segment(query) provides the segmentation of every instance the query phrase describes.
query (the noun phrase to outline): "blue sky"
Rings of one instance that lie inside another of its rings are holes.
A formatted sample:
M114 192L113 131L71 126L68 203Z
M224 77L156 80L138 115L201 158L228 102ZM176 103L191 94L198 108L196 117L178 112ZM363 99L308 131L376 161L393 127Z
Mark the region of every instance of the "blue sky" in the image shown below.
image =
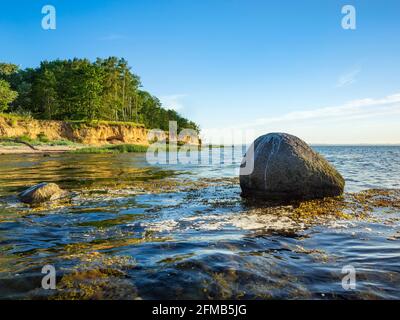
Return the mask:
M273 131L284 131L295 134L312 143L400 143L400 4L398 0L369 1L299 0L274 1L260 0L120 0L9 1L1 0L0 23L0 36L3 41L0 50L0 60L15 63L25 67L37 66L42 59L84 57L92 59L113 55L127 58L135 73L141 77L144 88L159 97L164 103L199 123L206 137L218 135L218 130L225 129L223 136L228 136L230 131L252 130L254 136ZM41 8L49 3L57 9L57 30L46 31L41 28ZM355 5L357 16L357 30L344 30L341 26L341 8L347 4Z

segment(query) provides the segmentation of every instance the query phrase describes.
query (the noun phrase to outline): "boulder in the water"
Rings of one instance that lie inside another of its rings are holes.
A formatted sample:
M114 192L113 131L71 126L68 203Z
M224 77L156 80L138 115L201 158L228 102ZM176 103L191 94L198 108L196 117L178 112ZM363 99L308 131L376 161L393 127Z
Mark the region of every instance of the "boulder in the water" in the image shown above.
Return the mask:
M22 192L19 195L20 200L25 203L32 204L38 204L46 202L51 201L57 200L66 196L67 193L63 190L55 183L40 183L40 184L33 186Z
M272 133L259 137L251 146L242 163L240 173L240 184L242 191L242 196L257 199L280 201L300 200L321 198L341 195L344 190L345 181L338 171L324 158L313 150L303 141L295 136L284 133ZM248 173L249 163L248 162L254 160L254 168Z

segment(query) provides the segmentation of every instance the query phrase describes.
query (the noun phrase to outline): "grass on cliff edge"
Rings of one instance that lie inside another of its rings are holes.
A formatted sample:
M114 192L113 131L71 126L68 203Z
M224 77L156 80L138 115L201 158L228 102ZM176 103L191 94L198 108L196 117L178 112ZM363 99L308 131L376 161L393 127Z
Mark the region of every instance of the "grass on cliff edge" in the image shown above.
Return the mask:
M134 128L145 128L144 124L134 122L120 121L95 120L69 120L64 122L67 123L74 129L89 128L96 128L100 126L100 125L113 126L126 126Z
M32 120L41 121L60 121L68 124L72 127L76 129L92 127L95 128L101 125L116 126L127 126L137 128L145 128L144 124L140 123L125 121L120 121L98 120L54 120L36 119L31 115L27 115L12 113L0 113L0 117L11 122L10 125L16 125L16 121L28 121Z
M28 115L21 115L13 113L0 113L0 117L5 118L3 119L13 120L11 119L18 120L28 120L32 119L32 117Z

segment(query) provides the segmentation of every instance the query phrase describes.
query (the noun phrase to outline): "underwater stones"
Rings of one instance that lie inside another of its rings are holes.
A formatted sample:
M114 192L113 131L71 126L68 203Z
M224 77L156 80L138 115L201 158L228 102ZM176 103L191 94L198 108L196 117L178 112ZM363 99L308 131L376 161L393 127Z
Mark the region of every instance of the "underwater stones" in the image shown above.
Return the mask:
M257 138L249 150L241 165L240 174L240 184L243 197L250 198L277 201L282 201L314 199L341 195L344 190L345 181L338 171L320 155L314 151L303 141L295 136L284 133L272 133ZM254 160L254 169L248 172L248 162Z
M66 191L62 190L57 184L53 183L40 183L40 184L33 186L22 192L19 195L20 200L25 203L32 204L39 204L44 202L53 201L61 198L66 196Z

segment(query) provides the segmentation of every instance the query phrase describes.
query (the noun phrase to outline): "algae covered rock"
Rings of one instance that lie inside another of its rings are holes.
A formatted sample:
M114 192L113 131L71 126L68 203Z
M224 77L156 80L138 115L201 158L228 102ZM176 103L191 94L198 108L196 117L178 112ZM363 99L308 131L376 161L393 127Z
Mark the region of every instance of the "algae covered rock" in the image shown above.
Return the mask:
M64 197L67 195L66 191L62 190L57 184L53 183L40 183L40 184L33 186L22 192L19 195L20 200L25 203L32 204L38 204L59 199Z
M250 148L241 166L240 175L240 184L242 191L242 196L258 199L282 201L313 199L341 195L344 190L345 181L338 171L320 155L314 151L303 141L295 136L284 133L273 133L258 137ZM248 173L249 161L253 161L253 170Z

